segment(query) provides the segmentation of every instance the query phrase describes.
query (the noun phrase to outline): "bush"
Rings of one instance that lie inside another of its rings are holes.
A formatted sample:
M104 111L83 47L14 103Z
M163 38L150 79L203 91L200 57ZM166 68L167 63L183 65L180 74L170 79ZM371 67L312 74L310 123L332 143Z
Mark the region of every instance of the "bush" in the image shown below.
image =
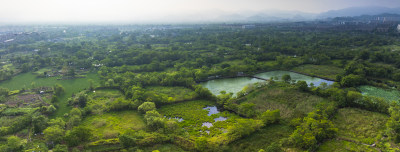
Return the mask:
M365 83L365 78L359 75L355 75L351 74L346 76L341 79L340 83L342 87L354 87Z
M256 115L256 111L254 110L255 104L251 103L245 103L241 104L238 108L238 113L247 117L252 117Z
M281 110L277 109L272 111L268 110L263 113L262 112L261 119L263 120L264 124L271 124L279 122L280 118L280 111Z
M322 142L323 140L328 139L334 138L336 134L338 130L338 129L334 127L333 123L329 120L327 118L328 114L323 110L320 109L325 109L322 107L310 113L309 112L308 116L303 119L303 121L291 135L290 134L289 140L289 144L291 144L297 147L305 149L312 150L311 151L316 148L317 144Z
M129 101L122 98L118 98L113 101L107 104L108 111L109 110L116 111L130 109L135 109L142 103L139 100L135 100L134 102ZM140 102L141 103L138 103L136 102Z
M152 102L145 102L138 107L138 111L140 111L142 113L146 113L148 111L156 110L156 107L154 103Z
M200 85L196 85L195 87L194 85L195 91L198 95L198 96L200 99L204 99L215 100L215 96L206 88L205 88Z
M265 151L268 152L281 152L282 151L281 147L277 142L273 142L272 144L267 147Z
M300 91L309 91L308 85L307 85L306 81L298 81L296 84L296 85Z
M148 128L149 129L153 131L160 129L160 128L164 128L165 123L165 119L162 117L161 116L156 110L151 110L153 111L147 111L144 117L145 117L145 121Z
M286 74L282 76L282 80L287 83L289 83L291 80L291 76L287 74Z
M54 94L59 96L62 95L62 92L63 94L65 90L63 86L59 84L56 84L53 88Z
M64 130L57 125L53 126L51 126L45 129L44 132L45 138L47 141L48 142L52 144L56 144L60 143L63 138L64 134Z
M59 144L54 147L56 148L53 148L53 152L68 152L68 149L66 145L61 145Z
M227 136L229 141L233 141L242 137L247 136L249 135L263 126L262 121L250 119L238 119L236 123L233 125L228 127Z
M11 136L7 138L7 143L6 147L7 151L21 151L23 148L22 142L20 138L16 136Z
M389 137L390 139L396 143L399 143L400 141L400 106L398 103L394 102L392 102L390 107L389 110L390 114L390 118L387 122L386 124L387 130L386 128L386 133Z
M89 141L89 140L92 136L91 131L89 128L83 127L76 127L69 131L68 131L65 137L65 140L68 145L69 146L71 147L76 146L84 142Z

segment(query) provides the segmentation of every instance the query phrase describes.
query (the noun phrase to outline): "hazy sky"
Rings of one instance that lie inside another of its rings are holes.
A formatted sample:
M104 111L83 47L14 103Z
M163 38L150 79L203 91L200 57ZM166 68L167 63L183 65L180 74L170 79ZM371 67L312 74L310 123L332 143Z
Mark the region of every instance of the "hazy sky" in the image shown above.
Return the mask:
M400 0L0 0L0 22L71 22L69 21L82 22L133 21L144 21L162 19L170 16L191 15L194 17L200 13L210 15L214 15L226 13L238 13L247 11L274 10L294 10L312 13L316 13L349 7L366 6L375 6L400 7Z

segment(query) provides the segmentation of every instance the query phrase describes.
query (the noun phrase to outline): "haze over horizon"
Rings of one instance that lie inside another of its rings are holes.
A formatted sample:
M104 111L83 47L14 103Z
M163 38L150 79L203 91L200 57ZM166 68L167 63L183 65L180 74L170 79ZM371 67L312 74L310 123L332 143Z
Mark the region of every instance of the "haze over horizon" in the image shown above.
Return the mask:
M393 8L400 7L400 0L359 0L355 1L343 0L304 0L300 1L288 0L217 0L150 0L143 1L117 0L57 0L18 0L8 1L2 0L0 7L0 23L94 23L99 22L110 23L133 22L149 22L178 21L214 19L220 16L235 14L239 15L251 12L274 11L296 11L315 14L323 12L351 7L364 7L368 6L387 7Z

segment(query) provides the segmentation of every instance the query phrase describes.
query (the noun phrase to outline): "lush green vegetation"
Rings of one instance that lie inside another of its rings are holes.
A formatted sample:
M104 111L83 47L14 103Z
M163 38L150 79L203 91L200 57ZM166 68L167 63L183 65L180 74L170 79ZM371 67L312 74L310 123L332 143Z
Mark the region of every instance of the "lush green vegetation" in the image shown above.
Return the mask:
M187 101L195 99L197 96L197 95L193 90L183 87L173 87L155 86L151 86L146 88L145 87L146 91L150 91L155 92L156 95L161 96L165 96L169 97L166 99L171 102L176 102Z
M400 92L397 90L391 89L387 89L379 88L371 86L367 86L363 85L364 86L359 86L357 89L364 94L364 95L377 97L385 99L387 102L398 101L399 101L400 96Z
M386 128L385 126L388 116L383 114L368 111L359 109L349 108L338 109L338 113L333 121L338 129L338 137L344 139L355 141L357 143L363 143L371 145L382 138L382 134Z
M269 85L261 89L254 91L243 97L239 98L234 101L238 106L242 106L246 104L254 104L254 110L259 113L261 113L267 110L271 110L280 109L281 117L284 119L290 120L294 118L299 118L303 117L313 110L315 106L322 102L327 102L328 100L321 97L302 92L293 86L289 84L276 82Z
M0 151L190 151L382 151L399 150L400 134L400 119L398 97L400 74L399 38L397 33L382 34L359 31L345 32L325 30L310 30L302 31L291 27L291 23L283 23L278 26L271 24L262 24L253 29L242 29L235 25L173 25L165 27L160 25L122 26L66 26L68 33L45 26L41 28L44 32L36 34L24 34L25 38L11 43L4 43L1 50L0 89ZM289 70L336 81L314 85L301 74L292 75ZM221 83L213 86L207 84L215 79L221 79ZM226 78L243 79L243 83L236 81L222 81ZM253 77L264 74L264 80Z
M263 128L247 137L241 139L231 143L229 146L229 151L242 152L246 151L250 152L253 151L257 151L260 149L266 149L272 144L280 143L278 142L283 139L288 137L293 131L293 128L289 126L285 125L274 125Z
M88 128L92 128L93 136L93 141L104 139L117 138L119 134L121 134L125 132L125 130L131 129L136 130L140 130L144 128L145 126L142 116L140 116L138 112L132 111L123 111L121 112L116 112L106 113L99 115L88 116L81 122L80 126L83 126Z

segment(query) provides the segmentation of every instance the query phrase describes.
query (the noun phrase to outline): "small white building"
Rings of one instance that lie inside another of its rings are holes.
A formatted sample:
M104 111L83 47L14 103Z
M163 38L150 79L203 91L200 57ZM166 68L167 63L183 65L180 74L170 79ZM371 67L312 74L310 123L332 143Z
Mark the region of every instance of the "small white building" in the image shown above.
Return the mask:
M398 32L400 32L400 24L398 24L397 29Z

